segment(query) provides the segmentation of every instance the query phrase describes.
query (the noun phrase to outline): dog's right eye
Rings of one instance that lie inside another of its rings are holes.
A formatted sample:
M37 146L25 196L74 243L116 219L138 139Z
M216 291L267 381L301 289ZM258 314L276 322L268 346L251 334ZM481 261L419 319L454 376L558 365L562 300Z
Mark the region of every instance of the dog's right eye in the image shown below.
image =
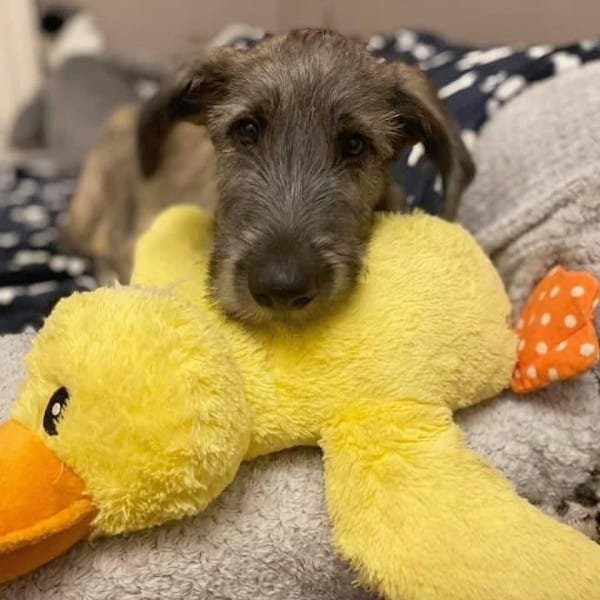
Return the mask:
M260 125L254 118L244 118L235 122L232 127L232 132L238 142L244 146L250 146L254 145L258 142L260 131Z
M362 135L355 133L351 134L348 134L341 137L341 153L343 158L348 159L358 158L365 152L367 145L366 139Z

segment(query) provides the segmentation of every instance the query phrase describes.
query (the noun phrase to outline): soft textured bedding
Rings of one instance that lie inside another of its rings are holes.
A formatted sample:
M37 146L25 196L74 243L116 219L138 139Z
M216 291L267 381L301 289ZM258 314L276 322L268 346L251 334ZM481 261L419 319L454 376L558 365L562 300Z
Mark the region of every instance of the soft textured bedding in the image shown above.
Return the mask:
M15 333L23 330L28 326L39 327L44 317L60 297L67 295L75 290L92 287L94 282L90 275L90 265L82 259L64 254L57 247L57 227L60 216L66 208L75 184L74 179L45 179L14 167L0 166L0 333Z
M65 256L56 244L57 224L75 184L71 178L46 179L23 170L0 165L0 333L18 332L29 326L37 327L58 299L76 290L95 286L89 264L76 257ZM451 44L435 35L400 29L394 36L374 35L368 42L368 46L376 56L388 60L401 60L416 63L424 69L439 88L441 96L458 121L468 145L472 145L478 131L500 106L517 96L531 83L578 67L584 63L600 58L600 46L597 41L588 41L559 48L540 46L526 48L494 47L485 49ZM403 156L394 167L394 175L405 187L411 205L435 213L439 212L441 200L435 170L423 155L423 148L418 144ZM246 34L239 30L234 36L221 38L220 42L244 47L264 34L250 27Z
M61 253L57 246L57 231L58 219L66 207L75 183L72 179L46 180L11 167L0 167L0 333L12 333L24 330L28 326L39 328L44 317L60 297L65 296L77 289L83 289L93 286L94 282L89 275L89 265L81 259Z
M473 185L466 193L459 218L473 233L492 258L505 283L515 311L519 311L536 283L553 265L560 264L569 269L587 271L600 276L600 61L533 88L501 111L483 130L474 153L480 170ZM565 519L576 523L597 535L599 524L600 464L600 369L599 364L572 384L552 386L528 402L507 391L496 415L504 428L499 438L506 442L499 466L504 469L522 465L515 473L515 483L530 499L547 503ZM521 438L516 436L512 420L518 416L534 424ZM551 427L558 407L563 415L561 428ZM596 310L596 330L600 332L600 310ZM554 431L548 440L548 430Z

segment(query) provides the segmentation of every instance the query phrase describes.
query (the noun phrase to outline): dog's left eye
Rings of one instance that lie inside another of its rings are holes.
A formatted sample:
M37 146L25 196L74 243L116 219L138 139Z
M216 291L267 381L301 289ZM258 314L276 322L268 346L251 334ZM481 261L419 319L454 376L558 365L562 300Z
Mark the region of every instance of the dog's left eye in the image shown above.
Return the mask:
M367 147L367 141L362 135L354 133L355 134L348 134L341 137L341 153L343 158L356 158L362 155L365 151Z
M245 146L251 146L257 143L260 132L260 127L258 122L252 118L244 118L235 122L232 127L232 131L240 143Z

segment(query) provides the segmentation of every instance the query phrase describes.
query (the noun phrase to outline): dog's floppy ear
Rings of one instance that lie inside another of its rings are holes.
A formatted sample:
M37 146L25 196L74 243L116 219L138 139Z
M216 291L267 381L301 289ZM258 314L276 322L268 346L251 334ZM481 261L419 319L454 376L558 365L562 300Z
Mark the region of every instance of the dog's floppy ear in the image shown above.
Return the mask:
M187 121L201 125L206 124L207 112L217 99L225 97L235 51L228 48L219 48L204 58L179 69L176 74L163 83L155 95L142 105L137 126L137 150L141 172L146 177L152 176L159 167L162 157L162 152L166 138L177 121Z
M475 173L475 167L469 152L462 139L457 125L438 97L437 90L421 70L411 65L400 63L387 66L393 71L394 87L393 100L397 116L397 147L399 151L408 146L420 142L424 145L426 154L434 161L442 177L444 198L443 216L451 221L456 215L462 194L471 181Z

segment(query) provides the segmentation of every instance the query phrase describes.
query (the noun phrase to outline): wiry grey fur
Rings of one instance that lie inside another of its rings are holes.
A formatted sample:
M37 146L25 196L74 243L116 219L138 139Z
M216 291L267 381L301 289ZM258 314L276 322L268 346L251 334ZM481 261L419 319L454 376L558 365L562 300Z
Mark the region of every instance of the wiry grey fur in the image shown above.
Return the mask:
M297 31L265 41L246 53L222 47L182 72L144 108L140 119L139 148L143 173L151 177L162 159L163 140L175 122L184 119L207 127L216 152L218 196L215 237L210 273L212 291L231 315L251 320L271 318L278 312L260 305L249 291L249 272L254 269L266 270L280 279L295 270L303 270L316 295L303 310L294 312L294 316L311 317L342 298L350 290L360 267L375 208L401 210L403 198L390 186L389 164L406 147L422 140L439 167L445 184L447 218L453 217L461 194L473 175L473 166L456 127L438 100L436 92L419 69L401 64L379 64L359 42L331 32L310 29ZM259 139L249 147L240 143L235 124L248 117L259 125ZM344 139L357 134L365 141L365 150L359 157L343 157Z

